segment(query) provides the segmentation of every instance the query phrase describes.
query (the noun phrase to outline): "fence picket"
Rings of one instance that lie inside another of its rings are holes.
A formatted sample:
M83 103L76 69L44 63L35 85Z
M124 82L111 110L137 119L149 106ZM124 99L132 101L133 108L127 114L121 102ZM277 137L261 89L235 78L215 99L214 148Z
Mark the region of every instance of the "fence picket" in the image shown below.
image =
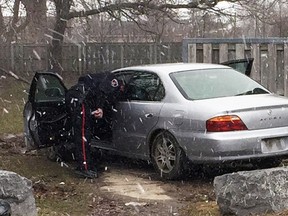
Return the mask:
M212 63L212 44L203 44L203 62L206 63Z
M284 45L284 56L283 54L284 58L283 60L284 66L284 95L287 96L288 96L288 45L286 42Z
M261 82L261 75L260 70L261 72L260 63L260 45L258 44L253 44L252 47L252 58L254 58L253 69L252 67L251 77L258 82Z
M220 44L219 47L219 62L224 62L228 61L228 44L224 43L225 44Z
M236 50L236 59L240 59L244 57L245 55L245 44L236 44L236 48L235 46Z

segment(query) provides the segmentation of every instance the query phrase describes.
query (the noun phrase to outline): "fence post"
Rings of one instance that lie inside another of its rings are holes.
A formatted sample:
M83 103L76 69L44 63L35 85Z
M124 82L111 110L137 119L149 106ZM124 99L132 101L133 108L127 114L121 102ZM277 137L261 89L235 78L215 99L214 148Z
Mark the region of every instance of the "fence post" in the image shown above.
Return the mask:
M167 44L168 54L168 61L170 64L171 60L171 44L169 43Z
M14 43L11 43L10 47L11 57L11 70L14 71L15 67L15 58L14 47Z
M235 48L236 46L236 59L243 59L244 58L245 48L244 44L236 44Z
M158 43L155 42L154 45L154 62L152 63L156 63L154 64L158 63L157 58L158 60L157 56L158 58Z
M258 44L253 44L252 47L252 57L254 58L252 71L251 76L253 79L260 83L261 81L261 76L260 71L261 73L260 67L261 69L260 60L260 45Z
M78 64L79 75L82 75L83 71L82 70L82 54L81 56L82 46L84 45L81 44L77 44L77 46L78 50L77 48L78 62L77 60ZM71 48L71 43L70 46Z
M121 67L124 67L124 46L125 45L121 44L120 49L120 63Z
M228 44L220 44L219 47L219 62L221 63L227 61L228 61Z
M203 44L203 62L206 63L212 63L212 44Z
M153 64L153 44L149 44L149 53L150 51L149 56L149 63L152 64Z
M276 78L277 64L276 66L277 61L276 58L277 60L276 44L271 43L273 44L268 44L268 70L269 68L268 86L269 90L270 90L275 93L277 93L276 82L277 82Z
M188 62L190 63L194 63L198 60L196 58L197 52L197 44L193 43L194 44L188 44Z
M287 87L288 89L288 45L286 42L284 45L284 96L288 96L288 92L286 91L288 91Z

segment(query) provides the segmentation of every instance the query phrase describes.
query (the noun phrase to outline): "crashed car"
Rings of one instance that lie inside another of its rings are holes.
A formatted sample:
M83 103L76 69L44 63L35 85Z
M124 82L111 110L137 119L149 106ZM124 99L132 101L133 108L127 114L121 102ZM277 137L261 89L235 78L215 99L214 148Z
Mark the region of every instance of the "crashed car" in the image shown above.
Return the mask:
M123 97L116 106L113 118L112 140L105 141L94 138L92 142L93 147L110 151L123 156L151 161L161 177L165 179L175 179L180 177L188 160L195 164L211 164L237 162L250 162L266 167L278 166L288 154L288 98L274 94L247 76L251 70L251 60L232 62L234 68L242 68L242 73L226 65L195 63L179 63L136 66L123 68L112 71L125 85L125 91ZM27 146L31 148L41 148L69 142L69 131L71 127L67 110L68 103L64 101L67 90L60 77L53 73L36 73L31 85L28 101L25 106L24 112L25 134Z

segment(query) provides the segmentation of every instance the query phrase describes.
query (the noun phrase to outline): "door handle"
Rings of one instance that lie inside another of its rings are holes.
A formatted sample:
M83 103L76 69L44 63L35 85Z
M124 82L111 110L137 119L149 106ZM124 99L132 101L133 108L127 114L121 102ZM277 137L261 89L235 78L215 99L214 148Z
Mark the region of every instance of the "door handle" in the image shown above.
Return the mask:
M147 118L149 118L153 117L153 114L152 113L147 113L149 114L145 114L146 119Z

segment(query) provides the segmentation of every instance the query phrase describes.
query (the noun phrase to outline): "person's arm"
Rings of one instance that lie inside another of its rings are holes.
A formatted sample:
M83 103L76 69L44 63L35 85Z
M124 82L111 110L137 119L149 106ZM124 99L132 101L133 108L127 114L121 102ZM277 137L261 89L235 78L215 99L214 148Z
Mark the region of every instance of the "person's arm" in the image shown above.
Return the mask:
M103 110L106 98L105 92L104 92L99 89L93 91L93 97L92 95L93 104L94 110L91 114L96 118L98 118L98 119L103 117L104 112Z

